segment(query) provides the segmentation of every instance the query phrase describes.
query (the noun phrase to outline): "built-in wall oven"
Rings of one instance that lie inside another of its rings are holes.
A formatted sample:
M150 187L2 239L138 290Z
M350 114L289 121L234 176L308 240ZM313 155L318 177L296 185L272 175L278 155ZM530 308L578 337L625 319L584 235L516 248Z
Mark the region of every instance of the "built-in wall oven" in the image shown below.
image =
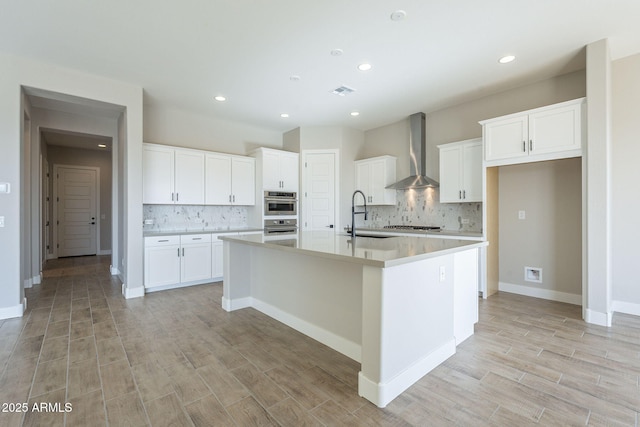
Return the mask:
M297 192L264 191L264 217L273 216L280 216L289 215L293 216L297 215Z
M265 236L288 235L292 234L296 234L298 230L297 223L297 219L265 219L264 224L264 232Z

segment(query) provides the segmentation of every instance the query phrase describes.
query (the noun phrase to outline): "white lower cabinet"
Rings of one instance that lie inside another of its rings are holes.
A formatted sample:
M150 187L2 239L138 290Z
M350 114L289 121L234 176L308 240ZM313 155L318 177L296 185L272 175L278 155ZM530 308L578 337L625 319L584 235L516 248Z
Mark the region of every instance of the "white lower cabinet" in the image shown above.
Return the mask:
M144 277L144 285L146 290L157 290L161 288L169 288L199 282L204 283L211 279L211 250L211 234L197 234L193 235L176 235L145 238Z
M196 235L184 235L180 236L181 244L181 283L197 281L210 280L212 276L211 255L212 250L211 243L211 234L200 234Z
M170 285L180 283L181 277L180 271L181 265L180 256L180 236L164 236L160 237L145 237L144 282L145 289Z
M208 233L145 237L144 260L144 286L147 291L166 289L223 280L223 241L218 238L226 235L261 234L262 230L256 231L217 233Z

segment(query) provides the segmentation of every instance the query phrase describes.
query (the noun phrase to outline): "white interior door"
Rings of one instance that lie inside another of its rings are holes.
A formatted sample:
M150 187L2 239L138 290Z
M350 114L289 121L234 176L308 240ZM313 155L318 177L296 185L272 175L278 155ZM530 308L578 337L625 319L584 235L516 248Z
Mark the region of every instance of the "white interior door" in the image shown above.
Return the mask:
M89 255L97 255L97 169L77 166L56 166L55 176L57 193L56 198L57 253L58 257Z
M336 175L337 153L333 152L305 152L304 165L305 183L303 204L304 202L304 217L302 227L307 230L318 230L336 227Z

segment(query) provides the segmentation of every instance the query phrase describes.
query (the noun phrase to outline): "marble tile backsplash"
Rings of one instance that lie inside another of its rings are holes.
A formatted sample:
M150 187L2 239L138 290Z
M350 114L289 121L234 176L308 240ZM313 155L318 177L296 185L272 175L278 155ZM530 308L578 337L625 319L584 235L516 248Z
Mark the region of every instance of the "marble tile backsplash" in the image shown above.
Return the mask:
M153 224L147 225L143 225L143 232L187 231L208 230L219 228L238 228L247 226L247 206L208 206L186 205L143 205L143 216L144 220L152 220Z
M369 215L368 221L364 224L362 216L357 217L356 226L363 225L379 228L388 225L431 225L440 226L448 230L470 232L482 232L482 203L439 203L438 189L425 189L421 190L396 191L396 206L372 206L368 207ZM463 223L463 220L468 220L468 223Z

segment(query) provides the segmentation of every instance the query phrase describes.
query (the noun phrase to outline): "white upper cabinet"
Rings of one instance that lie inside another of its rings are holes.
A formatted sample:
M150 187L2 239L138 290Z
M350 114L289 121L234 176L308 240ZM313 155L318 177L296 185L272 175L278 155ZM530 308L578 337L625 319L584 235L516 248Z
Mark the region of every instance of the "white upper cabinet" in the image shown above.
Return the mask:
M143 203L148 204L204 204L204 153L198 151L148 144L144 144L143 149Z
M495 166L581 156L585 133L584 128L585 98L565 102L479 122L483 125L484 153L484 158L488 166Z
M299 155L296 153L266 148L259 148L253 154L258 161L257 168L261 185L260 190L284 191L295 192L299 192Z
M478 138L438 146L440 153L440 203L477 202L482 202L482 140Z
M143 204L220 205L255 205L255 159L249 157L144 143L143 148Z
M355 161L355 190L360 190L365 194L367 204L376 205L395 205L396 201L396 190L385 188L396 181L396 158L392 156L382 156L377 157ZM364 201L358 195L355 202L359 204Z
M255 161L253 158L213 153L207 153L206 158L205 195L205 204L210 205L255 205Z
M203 152L187 150L175 149L175 203L182 204L200 205L204 204L204 187L205 165L205 156Z
M166 147L154 146L145 144L143 147L143 203L148 204L173 204L175 196L174 185L174 149Z

